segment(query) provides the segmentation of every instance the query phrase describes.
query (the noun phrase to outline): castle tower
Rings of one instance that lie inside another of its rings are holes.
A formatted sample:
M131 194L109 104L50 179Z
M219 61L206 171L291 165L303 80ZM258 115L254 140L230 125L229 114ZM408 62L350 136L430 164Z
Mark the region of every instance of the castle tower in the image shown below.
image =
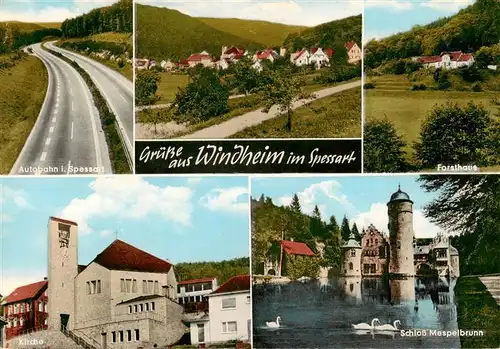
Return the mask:
M54 217L50 217L48 224L48 279L49 283L48 290L48 327L57 330L63 328L74 329L75 288L74 279L78 274L77 231L77 223L70 221Z
M341 273L342 276L352 276L361 277L361 260L362 248L357 240L356 241L353 233L351 233L348 241L341 246L342 250Z
M408 194L402 191L398 187L398 191L392 194L390 200L387 204L388 208L388 212L389 224L388 223L390 246L390 252L389 273L411 276L415 276L414 263L414 253L413 244L414 240L412 202Z

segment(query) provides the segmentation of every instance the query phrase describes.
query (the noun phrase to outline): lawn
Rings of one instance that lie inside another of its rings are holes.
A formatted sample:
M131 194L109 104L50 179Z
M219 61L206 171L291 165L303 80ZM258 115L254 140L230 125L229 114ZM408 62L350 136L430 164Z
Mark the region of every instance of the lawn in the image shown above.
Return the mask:
M183 87L188 84L189 76L186 74L174 74L167 72L162 72L158 74L161 77L156 94L160 99L155 103L158 104L170 103L174 99L179 87Z
M458 327L463 330L480 330L484 331L484 336L478 337L461 337L461 348L498 348L500 345L500 307L488 291L483 283L476 277L460 277L455 288L455 294L457 301L457 307Z
M499 95L497 91L474 92L468 91L435 91L431 90L421 91L409 91L412 84L405 76L384 76L367 79L367 82L374 82L376 88L365 90L365 118L367 122L374 120L386 118L394 124L398 132L407 143L405 151L407 152L407 160L414 161L412 144L418 140L421 126L432 107L437 104L444 104L451 102L464 105L471 101L475 103L481 103L492 115L496 115L498 107L492 104L491 100Z
M361 137L361 95L359 89L355 88L314 101L310 105L296 109L293 115L292 127L292 131L286 130L287 116L283 115L246 129L231 136L231 138L354 138Z
M0 85L0 109L2 112L2 131L0 134L0 147L2 150L2 161L0 161L0 174L8 174L15 162L22 148L34 125L39 113L44 100L48 83L48 75L44 65L39 59L33 56L27 56L16 63L16 66L6 69L0 69L0 80L3 82Z

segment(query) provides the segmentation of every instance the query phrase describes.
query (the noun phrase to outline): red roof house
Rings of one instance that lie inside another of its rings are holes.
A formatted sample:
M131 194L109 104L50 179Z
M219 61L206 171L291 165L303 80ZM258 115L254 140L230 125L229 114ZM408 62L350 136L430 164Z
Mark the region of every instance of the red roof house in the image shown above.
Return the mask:
M218 294L230 293L234 292L249 291L251 283L250 280L250 275L239 275L231 278L219 287L218 289L211 293L211 295Z
M352 41L347 41L349 42L346 42L344 46L345 46L345 47L348 51L352 49L356 43Z
M326 48L322 50L324 51L323 52L330 58L334 55L334 49L332 48Z
M315 253L309 248L307 244L301 242L289 241L285 240L281 243L284 252L290 255L314 256L315 256Z

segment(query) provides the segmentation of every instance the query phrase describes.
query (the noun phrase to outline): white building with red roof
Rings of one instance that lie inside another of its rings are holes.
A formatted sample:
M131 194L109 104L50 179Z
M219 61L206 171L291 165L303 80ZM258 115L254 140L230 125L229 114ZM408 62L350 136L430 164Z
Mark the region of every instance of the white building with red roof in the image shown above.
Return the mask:
M352 64L356 64L361 61L361 49L356 43L352 41L347 41L344 45L347 51L348 59L348 63Z
M197 65L202 65L205 67L213 67L214 65L213 58L208 52L204 51L200 53L191 54L187 59L187 62L189 66L189 67L193 67Z
M261 51L256 51L253 57L254 62L255 61L260 61L267 60L271 62L275 62L273 61L280 57L278 53L273 49L269 48Z
M245 48L241 47L231 46L222 46L220 59L223 60L227 60L236 61L240 59L248 54L248 52Z
M309 64L309 60L310 54L308 50L304 48L302 50L298 50L290 55L290 61L297 66L302 66L307 65Z
M186 327L183 323L183 307L177 303L177 283L173 265L169 261L156 257L125 242L117 239L100 253L87 265L78 265L78 227L77 222L51 217L48 224L48 283L48 309L47 324L49 331L58 330L100 343L103 348L105 342L114 349L150 348L155 344L162 347L176 343L185 333ZM37 298L43 288L36 287L37 291L30 292L7 300L7 305L25 301L26 297ZM20 309L13 309L13 313L19 313Z
M285 261L287 256L291 256L312 257L317 256L306 243L294 241L292 240L283 240L279 245L280 249L280 253L276 256L277 255L270 256L264 264L264 275L276 276L280 277L286 275Z
M211 344L222 343L232 341L242 341L246 342L250 341L252 330L251 318L252 310L250 291L251 284L250 279L250 275L239 275L231 278L214 291L208 295L209 301L208 313L201 314L198 318L191 320L190 328L191 344L195 345L200 344Z
M461 51L453 51L449 52L443 52L439 55L431 56L426 56L414 57L413 60L422 64L426 68L432 68L439 69L437 68L448 69L456 69L462 67L469 67L473 65L475 61L473 55L469 53L464 53Z
M291 54L290 59L291 63L297 66L302 66L306 65L313 64L318 68L329 65L329 63L335 51L331 48L326 48L314 47L309 50L305 48L301 50L297 50L296 52Z
M206 277L208 278L203 278L179 281L177 285L177 300L179 304L184 306L185 311L198 311L205 308L204 305L208 306L208 295L218 288L217 277Z

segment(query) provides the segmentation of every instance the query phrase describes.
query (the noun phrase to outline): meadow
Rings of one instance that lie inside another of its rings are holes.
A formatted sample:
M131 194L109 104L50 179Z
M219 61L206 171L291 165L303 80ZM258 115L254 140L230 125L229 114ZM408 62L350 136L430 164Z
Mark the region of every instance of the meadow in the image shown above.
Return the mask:
M361 137L361 94L359 89L355 88L337 94L313 101L309 105L301 107L295 110L292 119L293 126L291 132L286 129L287 120L287 116L283 115L266 121L256 126L248 128L233 135L231 138L356 138Z
M8 174L11 168L14 164L20 152L36 121L45 97L48 83L48 76L46 68L37 57L24 55L22 59L16 61L16 65L12 67L4 69L0 69L0 78L2 82L0 85L0 109L2 112L2 131L0 134L0 147L2 150L2 161L0 161L0 174ZM2 55L1 58L4 58L8 55Z
M409 90L414 83L403 75L386 75L377 77L368 77L366 83L374 83L376 88L365 90L365 119L368 123L373 120L386 119L393 123L398 133L404 140L407 144L405 149L407 160L414 161L413 148L413 142L417 141L419 137L421 126L429 112L436 104L441 105L450 102L464 105L472 101L477 104L482 104L495 118L498 112L498 107L491 103L492 99L498 98L498 91L485 91L481 92L463 91L439 91L435 90L415 91Z
M173 101L177 92L179 87L183 87L187 85L190 77L186 74L174 74L167 72L160 72L158 74L161 80L160 80L156 94L159 98L156 102L156 104L160 104L169 103Z

